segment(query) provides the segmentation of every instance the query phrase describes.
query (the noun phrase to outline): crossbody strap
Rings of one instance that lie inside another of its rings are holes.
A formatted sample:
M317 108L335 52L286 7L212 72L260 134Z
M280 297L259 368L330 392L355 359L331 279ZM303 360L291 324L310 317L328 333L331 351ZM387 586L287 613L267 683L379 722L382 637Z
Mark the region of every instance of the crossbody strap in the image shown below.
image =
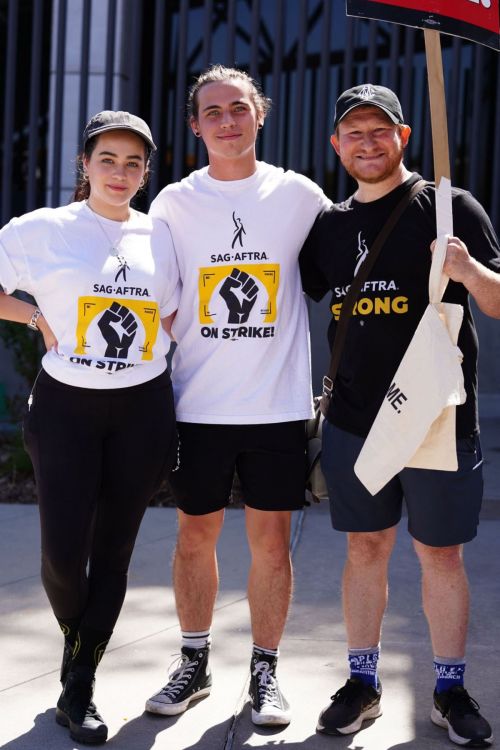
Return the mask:
M374 265L382 247L407 207L418 193L430 183L424 180L418 180L404 195L389 216L373 243L366 257L352 283L342 305L331 356L328 374L323 379L323 395L327 397L331 395L347 333L348 323L352 315L355 303L362 287Z

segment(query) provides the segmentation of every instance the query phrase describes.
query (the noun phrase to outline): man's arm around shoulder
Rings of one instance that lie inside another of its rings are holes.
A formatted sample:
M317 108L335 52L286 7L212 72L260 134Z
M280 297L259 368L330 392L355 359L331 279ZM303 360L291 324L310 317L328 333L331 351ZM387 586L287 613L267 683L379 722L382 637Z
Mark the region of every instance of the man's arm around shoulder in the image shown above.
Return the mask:
M329 290L330 286L325 274L325 270L321 261L322 254L321 250L324 243L325 219L328 209L318 215L302 247L299 257L299 262L302 284L304 292L318 303Z

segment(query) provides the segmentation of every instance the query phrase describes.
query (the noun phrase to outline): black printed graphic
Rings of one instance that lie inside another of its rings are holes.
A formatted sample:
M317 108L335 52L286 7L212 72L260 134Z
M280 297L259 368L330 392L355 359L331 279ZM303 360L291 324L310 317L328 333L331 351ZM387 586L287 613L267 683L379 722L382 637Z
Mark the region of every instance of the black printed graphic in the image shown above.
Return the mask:
M111 305L109 309L105 310L98 322L98 326L107 344L107 347L104 356L122 359L126 359L130 347L135 337L138 326L134 314L126 307L115 301Z
M119 269L115 277L115 284L120 276L123 275L123 279L126 284L126 280L127 282L126 275L126 271L130 269L124 257L118 254L117 259L119 265Z
M239 241L240 247L243 247L243 240L242 235L246 233L241 218L235 216L234 210L232 216L235 227L234 236L231 247L234 249L236 243Z
M237 268L233 268L231 275L226 278L220 290L220 295L227 304L229 312L228 324L239 324L247 322L251 311L257 298L258 291L258 287L254 279L247 273Z

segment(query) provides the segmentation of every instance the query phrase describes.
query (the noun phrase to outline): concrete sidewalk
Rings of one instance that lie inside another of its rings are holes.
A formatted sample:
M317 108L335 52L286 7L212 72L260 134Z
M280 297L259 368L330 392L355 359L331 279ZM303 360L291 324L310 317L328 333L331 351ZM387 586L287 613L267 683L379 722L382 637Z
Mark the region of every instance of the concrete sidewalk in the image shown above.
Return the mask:
M383 716L352 737L328 737L315 733L317 716L333 692L346 681L347 667L340 600L340 581L345 549L344 535L332 532L326 503L295 514L293 548L295 572L295 596L281 650L279 681L294 710L292 724L283 730L260 729L252 725L246 697L251 640L245 589L249 558L245 538L243 510L229 509L219 548L221 583L213 630L212 667L215 681L211 695L175 719L145 715L143 702L165 682L169 666L179 649L179 634L171 585L170 566L176 531L174 509L150 508L145 517L132 561L128 594L116 631L98 672L96 701L110 728L109 747L118 750L198 750L282 747L287 750L435 750L452 746L445 732L428 721L433 687L432 653L420 602L419 573L403 518L391 567L391 599L385 619L380 674L384 687ZM64 750L78 747L54 721L62 640L39 580L39 532L36 506L0 505L2 540L0 555L0 631L1 645L0 696L0 747L6 750ZM500 419L486 416L481 424L485 452L485 505L478 538L467 546L466 556L472 591L472 603L466 684L499 735L500 661L498 642L500 604L499 565L500 511Z

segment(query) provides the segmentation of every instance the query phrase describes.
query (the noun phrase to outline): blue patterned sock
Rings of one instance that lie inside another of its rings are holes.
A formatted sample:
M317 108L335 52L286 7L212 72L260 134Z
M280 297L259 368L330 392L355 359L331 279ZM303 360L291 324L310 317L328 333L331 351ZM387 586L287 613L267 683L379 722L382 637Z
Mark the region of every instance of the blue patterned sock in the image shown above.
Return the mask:
M439 693L446 691L456 686L463 686L464 682L465 658L448 658L435 656L434 659L434 668L436 675L436 692Z
M376 688L378 685L377 668L380 652L380 646L361 649L348 649L348 657L350 668L350 676L360 679L365 684L370 685Z

